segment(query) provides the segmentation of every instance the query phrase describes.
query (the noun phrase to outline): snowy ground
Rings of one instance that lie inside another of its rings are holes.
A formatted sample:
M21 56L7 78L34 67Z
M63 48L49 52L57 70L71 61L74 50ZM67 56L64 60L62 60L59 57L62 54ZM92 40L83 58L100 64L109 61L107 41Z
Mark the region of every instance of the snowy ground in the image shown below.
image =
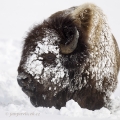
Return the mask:
M41 107L37 108L34 108L29 101L29 99L21 90L17 83L16 76L17 78L17 68L19 64L22 46L22 42L24 37L26 33L32 25L39 22L43 19L47 17L51 14L59 10L65 9L75 5L77 5L81 4L85 2L91 2L95 3L103 9L107 16L110 24L110 26L116 38L119 45L120 46L119 38L120 40L119 33L120 29L119 25L120 17L118 13L120 10L120 1L118 0L105 0L107 1L101 0L83 0L85 1L79 0L72 0L68 2L67 0L66 1L62 0L61 1L51 0L47 1L47 0L11 0L0 0L0 119L3 120L16 120L27 119L31 120L33 119L38 120L36 119L51 120L67 120L65 119L74 120L72 119L77 120L81 119L88 120L97 120L95 119L101 120L105 119L104 120L108 119L110 120L114 119L119 120L120 118L120 84L119 84L117 89L112 97L112 108L113 109L109 110L105 108L102 108L99 110L92 111L85 109L80 108L80 107L75 101L71 100L66 103L66 107L64 107L59 110L55 109L54 107L50 108L45 108ZM120 82L120 76L118 79L119 79ZM54 5L51 4L54 3Z

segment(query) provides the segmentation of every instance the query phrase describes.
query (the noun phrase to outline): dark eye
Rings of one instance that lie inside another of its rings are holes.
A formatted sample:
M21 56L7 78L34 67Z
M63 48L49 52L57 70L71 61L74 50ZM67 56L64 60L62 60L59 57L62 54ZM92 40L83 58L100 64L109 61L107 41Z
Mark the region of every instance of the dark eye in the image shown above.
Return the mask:
M55 62L56 56L54 54L50 53L46 54L42 54L43 62L43 63L45 66L55 64Z

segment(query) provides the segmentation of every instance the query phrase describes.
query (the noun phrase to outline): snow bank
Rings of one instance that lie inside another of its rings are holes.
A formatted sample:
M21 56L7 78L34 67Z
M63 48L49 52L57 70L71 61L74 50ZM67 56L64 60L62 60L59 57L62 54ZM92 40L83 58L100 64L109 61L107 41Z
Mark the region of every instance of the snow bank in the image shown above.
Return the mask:
M81 108L74 100L71 100L66 103L66 107L63 107L59 110L55 109L54 107L50 108L45 108L41 107L35 108L31 105L29 103L25 105L26 104L20 104L18 105L14 103L12 105L12 103L5 106L0 106L0 116L1 116L6 119L9 118L9 119L13 119L18 118L16 119L27 118L31 118L29 119L36 118L49 119L56 120L54 119L60 120L61 118L65 119L65 118L69 119L73 120L71 119L77 120L79 117L79 119L83 119L84 118L86 120L90 119L94 120L98 119L110 119L108 120L116 119L116 120L120 119L120 105L119 107L119 111L117 107L116 111L112 112L109 110L105 108L100 108L102 109L93 111ZM120 97L119 100L114 103L120 104Z

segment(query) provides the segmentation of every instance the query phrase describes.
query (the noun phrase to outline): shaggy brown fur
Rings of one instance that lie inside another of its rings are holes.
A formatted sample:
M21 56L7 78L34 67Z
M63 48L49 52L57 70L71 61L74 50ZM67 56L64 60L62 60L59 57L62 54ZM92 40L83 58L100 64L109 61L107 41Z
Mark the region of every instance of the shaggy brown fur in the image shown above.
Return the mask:
M40 25L35 26L32 31L29 32L24 44L20 64L18 68L18 76L17 80L22 89L30 98L32 104L37 107L39 106L50 107L54 106L59 109L66 104L67 100L74 99L82 107L92 110L99 109L104 106L108 107L107 106L107 101L109 101L110 94L115 90L117 83L117 77L119 69L120 64L119 59L120 58L119 51L115 38L113 36L105 19L105 16L100 9L96 6L92 4L85 4L80 6L71 8L63 11L58 12L52 15ZM61 44L66 46L70 44L73 39L75 35L76 29L79 34L78 42L76 47L74 51L69 54L63 54L60 50L60 46ZM41 51L47 43L48 47L52 44L53 48L55 47L56 50L49 50L46 52ZM38 66L41 72L36 72ZM38 65L34 67L31 67L34 63Z

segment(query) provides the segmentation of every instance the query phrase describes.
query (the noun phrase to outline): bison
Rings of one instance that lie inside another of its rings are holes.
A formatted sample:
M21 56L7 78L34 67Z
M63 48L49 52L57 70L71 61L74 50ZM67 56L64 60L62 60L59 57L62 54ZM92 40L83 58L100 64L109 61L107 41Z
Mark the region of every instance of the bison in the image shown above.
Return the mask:
M20 63L18 69L18 74L17 79L18 83L21 87L23 92L27 94L30 98L31 103L36 107L40 106L49 107L55 106L58 110L59 109L64 106L68 100L72 99L76 101L82 108L86 108L92 110L99 109L104 106L107 107L107 104L110 100L110 95L115 89L117 85L117 76L119 71L120 61L119 63L120 56L118 46L116 41L108 25L106 17L100 8L93 4L88 3L78 6L72 7L68 9L54 13L49 18L45 20L40 24L35 26L28 34L24 41L23 49Z

